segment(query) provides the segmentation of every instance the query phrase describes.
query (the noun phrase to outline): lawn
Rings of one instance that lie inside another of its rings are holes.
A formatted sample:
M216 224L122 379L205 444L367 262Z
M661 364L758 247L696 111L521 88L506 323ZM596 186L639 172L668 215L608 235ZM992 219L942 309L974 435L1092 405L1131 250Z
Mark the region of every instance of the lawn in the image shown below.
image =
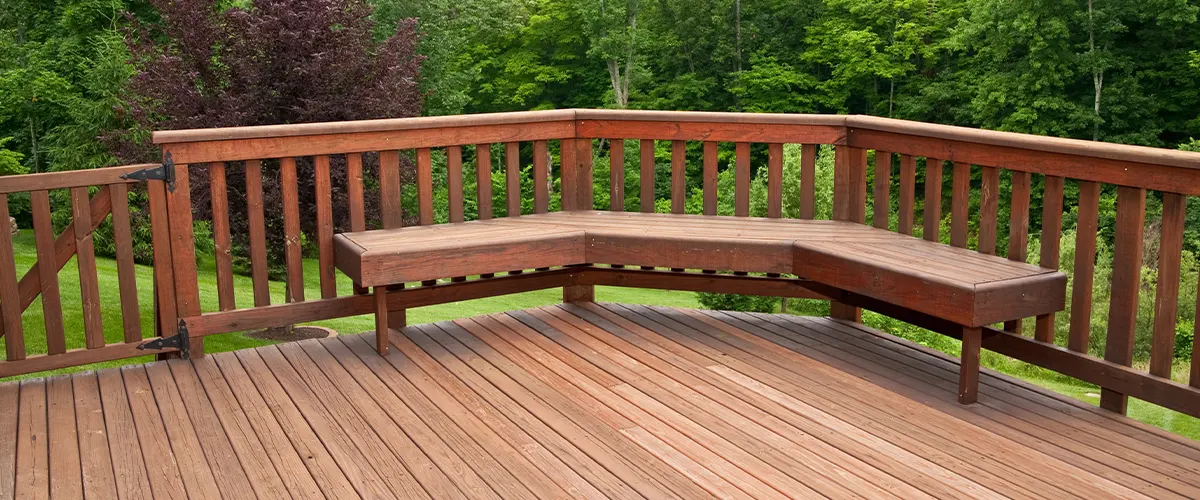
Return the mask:
M561 302L561 288L409 309L408 323L418 324L540 306ZM1094 404L1098 403L1100 389L1053 372L985 351L982 362L985 366L1029 381L1040 386ZM97 258L97 269L101 293L102 317L106 340L111 343L121 341L123 334L115 260ZM73 259L58 273L68 348L84 347L82 313L76 264ZM695 308L699 306L693 293L685 292L606 287L596 287L597 301L645 304ZM1200 439L1200 420L1131 398L1129 415L1133 418L1194 439ZM869 313L863 318L867 324L954 355L958 354L958 341ZM46 348L40 297L26 311L23 317L27 350L31 354L44 353ZM144 336L152 336L153 326L152 268L137 265L138 296ZM240 332L205 337L206 352L219 352L260 346L270 343L248 337ZM201 260L198 271L202 311L217 311L215 270L212 260ZM18 275L22 275L36 260L32 231L23 231L14 241ZM355 333L373 330L373 317L365 315L312 323L346 333ZM316 260L304 260L305 297L320 297ZM235 296L239 307L252 307L252 282L248 276L235 276ZM30 375L37 376L151 361L151 355ZM283 282L271 282L272 302L283 302L284 286ZM338 274L338 295L348 295L353 292L349 280ZM796 304L797 312L808 312L803 304ZM821 304L811 311L820 313Z

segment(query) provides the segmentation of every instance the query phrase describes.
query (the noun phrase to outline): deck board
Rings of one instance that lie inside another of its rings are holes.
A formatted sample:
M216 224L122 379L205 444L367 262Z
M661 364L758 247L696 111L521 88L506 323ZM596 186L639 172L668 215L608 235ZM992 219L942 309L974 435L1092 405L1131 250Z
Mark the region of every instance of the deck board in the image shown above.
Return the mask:
M979 404L964 407L955 402L957 367L953 358L855 324L824 318L703 311L632 305L583 303L558 305L406 328L391 337L393 352L383 359L373 351L371 334L353 335L52 378L0 384L0 414L12 415L0 444L0 496L71 498L223 497L520 498L1191 498L1200 497L1200 445L992 372L983 372Z

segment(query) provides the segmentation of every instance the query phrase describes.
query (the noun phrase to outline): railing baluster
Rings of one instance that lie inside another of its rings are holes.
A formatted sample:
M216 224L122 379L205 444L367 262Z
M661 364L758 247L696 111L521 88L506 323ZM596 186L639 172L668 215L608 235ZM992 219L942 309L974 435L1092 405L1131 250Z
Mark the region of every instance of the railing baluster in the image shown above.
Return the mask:
M463 222L464 218L464 200L462 166L462 147L457 146L449 146L446 151L447 157L447 181L449 221L453 223Z
M1181 259L1186 213L1186 196L1173 193L1163 193L1163 208L1154 314L1154 326L1149 371L1153 375L1170 379L1174 355Z
M1064 178L1057 176L1045 176L1044 181L1045 187L1043 201L1043 208L1041 238L1041 248L1039 265L1044 268L1058 270L1060 261L1060 243L1062 223L1064 188ZM1037 316L1035 328L1035 338L1041 342L1053 343L1055 339L1055 313Z
M12 361L25 359L26 355L19 294L12 237L9 227L4 227L0 232L0 312L3 316L2 321L6 352L6 360ZM9 219L8 195L0 192L0 219L6 226Z
M1093 292L1094 268L1096 252L1100 187L1099 183L1088 181L1078 181L1079 194L1075 257L1072 279L1073 283L1068 343L1068 349L1086 354L1089 350L1091 315Z
M34 228L38 265L38 272L41 294L43 315L47 337L47 353L54 354L65 352L66 348L60 294L54 244L55 239L48 191L30 191L30 197Z
M889 228L890 194L892 159L892 153L885 151L876 150L875 158L873 212L873 226L885 230Z
M70 189L74 227L74 234L76 242L76 256L81 294L85 335L85 344L88 349L103 347L105 343L99 300L99 291L92 231L88 223L91 219L88 187L76 187Z
M751 167L750 160L750 143L740 142L735 144L735 216L744 217L749 216Z
M954 162L953 167L951 217L951 234L950 245L966 248L968 237L968 218L970 191L971 169L970 165L962 162Z
M547 141L543 140L533 142L533 157L534 173L533 177L534 187L534 213L547 213L549 204L549 181L548 162L549 158ZM621 170L622 179L623 180L623 170ZM623 181L622 182L622 196L623 194Z
M1143 243L1143 233L1146 196L1145 189L1123 186L1119 186L1115 232L1123 236L1114 240L1109 315L1105 354L1106 361L1130 367L1133 357ZM1108 388L1102 388L1100 406L1111 411L1124 414L1127 409L1127 395Z
M686 142L679 140L672 141L671 166L671 211L675 214L681 214L685 213L686 197Z
M365 215L362 158L361 153L346 154L347 168L347 188L350 222L350 231L355 232L366 231ZM368 288L361 287L356 282L352 288L355 295L364 295L370 292Z
M245 164L245 182L249 230L250 256L255 308L270 305L269 272L267 260L266 236L263 197L261 160L247 160ZM359 177L361 185L361 171ZM359 166L361 170L361 159Z
M706 141L703 144L703 210L705 215L717 215L718 211L718 142Z
M172 244L170 232L170 217L165 182L153 181L147 184L148 200L151 222L151 231L154 265L155 310L157 315L156 333L161 336L174 334L178 317L175 296L174 273L171 250ZM255 241L253 227L253 212L251 212L251 243ZM258 297L256 288L256 307ZM265 274L265 257L263 272ZM247 173L247 179L251 178ZM263 250L265 256L265 244Z
M479 220L487 220L493 217L492 201L491 158L490 144L477 144L476 149L477 171L477 196L478 216Z
M229 222L225 164L221 162L214 162L209 165L211 211L212 215L212 230L214 241L214 248L219 309L223 311L236 309L234 295L233 276Z
M768 217L773 218L778 218L782 217L783 211L782 193L783 175L783 145L780 143L769 143L768 149Z
M427 148L418 148L416 152L417 164L418 217L418 225L432 225L434 221L431 150ZM422 281L423 286L431 286L437 284L437 279Z
M926 157L926 175L923 222L923 239L936 242L940 240L941 202L942 196L943 162L939 159Z
M400 174L400 162L399 151L392 150L379 152L379 176L381 221L384 228L398 228L402 226L402 216Z
M640 171L640 208L642 213L653 213L655 210L655 184L656 176L655 145L653 140L641 140L639 149Z
M126 184L116 183L109 186L110 191L113 234L118 273L119 290L122 309L122 319L125 343L136 342L142 339L141 315L137 290L137 280L135 263ZM43 301L45 301L45 288L43 288Z
M508 217L516 217L521 215L521 199L519 143L510 142L505 144L506 199L506 211Z
M594 210L594 177L593 138L580 138L575 141L576 149L576 161L578 185L577 198L578 204L577 208L581 210Z
M996 250L999 192L999 169L992 167L983 166L982 171L979 233L977 251L981 253L994 255Z
M330 162L329 155L319 155L314 158L314 187L315 195L319 274L319 278L322 298L333 298L337 296L336 283L336 275L334 267L332 197Z
M1027 257L1030 193L1031 187L1031 173L1022 171L1011 171L1010 218L1009 230L1008 260L1020 262L1025 262ZM1022 329L1022 321L1018 319L1005 323L1005 330L1019 333Z
M295 158L288 157L280 160L280 184L282 197L285 240L285 260L287 280L286 285L286 302L299 302L304 301L304 284L302 263L296 163Z
M915 185L916 165L914 156L902 154L900 158L900 184L898 197L898 222L897 231L902 234L913 235L915 211Z

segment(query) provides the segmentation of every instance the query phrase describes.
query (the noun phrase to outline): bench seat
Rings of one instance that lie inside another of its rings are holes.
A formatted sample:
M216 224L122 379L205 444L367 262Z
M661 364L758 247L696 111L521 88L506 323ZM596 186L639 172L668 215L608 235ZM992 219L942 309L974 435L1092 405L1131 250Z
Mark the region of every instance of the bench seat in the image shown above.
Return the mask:
M672 268L729 270L768 273L786 273L967 326L979 326L1054 312L1064 308L1066 276L1053 270L844 221L782 219L589 211L574 211L448 224L348 233L335 236L335 265L361 286L376 286L522 269L595 263Z

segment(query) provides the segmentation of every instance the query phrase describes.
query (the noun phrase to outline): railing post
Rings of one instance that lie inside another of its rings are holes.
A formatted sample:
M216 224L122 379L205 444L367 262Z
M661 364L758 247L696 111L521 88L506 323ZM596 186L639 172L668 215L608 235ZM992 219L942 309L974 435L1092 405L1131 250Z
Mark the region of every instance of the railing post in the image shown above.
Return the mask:
M1131 366L1133 360L1138 299L1143 248L1143 231L1146 202L1146 189L1119 186L1118 191L1115 235L1119 235L1114 242L1109 314L1105 353L1105 360L1125 366ZM1128 395L1108 388L1102 388L1100 406L1111 411L1125 414L1127 410Z
M564 210L592 210L594 205L592 163L592 140L588 138L562 139L562 204ZM594 285L567 284L563 288L563 303L581 302L591 302L595 300Z
M833 219L865 224L866 204L866 150L843 145L836 145L835 152ZM831 300L831 317L861 323L862 315L861 309Z
M174 281L173 285L176 314L180 319L200 315L200 310L193 228L192 208L190 198L190 185L188 175L188 164L175 165L175 190L166 192L168 222L170 237L170 266ZM190 356L195 357L203 356L203 340L199 338L190 338ZM163 333L167 335L177 333L174 329Z

